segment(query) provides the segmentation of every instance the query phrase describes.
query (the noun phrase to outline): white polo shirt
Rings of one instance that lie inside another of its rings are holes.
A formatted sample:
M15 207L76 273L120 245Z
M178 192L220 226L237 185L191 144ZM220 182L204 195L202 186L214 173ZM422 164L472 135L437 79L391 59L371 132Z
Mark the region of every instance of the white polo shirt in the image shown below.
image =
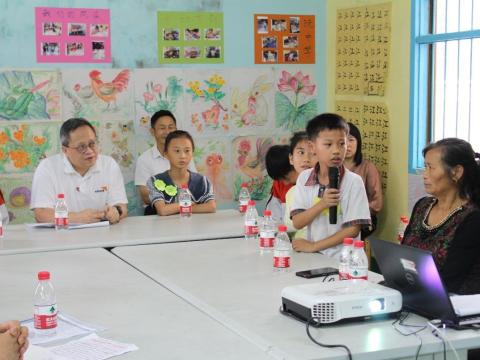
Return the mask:
M153 176L164 172L170 169L170 163L159 151L156 145L152 147L139 156L137 160L135 172L135 185L142 185L146 186L148 180ZM192 172L197 172L196 168L192 159L189 165L188 169Z
M54 208L56 197L58 193L64 193L68 209L73 212L78 212L87 209L101 209L107 205L124 204L128 203L124 185L123 177L119 167L115 160L109 156L99 155L95 164L82 176L75 170L64 154L57 154L41 161L36 170L33 178L32 189L32 199L30 208Z
M315 242L320 241L336 233L342 228L354 225L364 225L371 224L369 206L364 184L362 178L358 175L344 168L344 173L340 183L340 195L339 204L337 207L337 224L329 224L329 209L326 209L309 224L307 230L307 240ZM316 174L318 174L318 163L315 168L305 170L300 173L296 183L291 210L291 216L300 212L308 209L319 201L319 195L320 185ZM342 243L337 246L320 251L322 253L331 257L339 258L342 246ZM357 238L360 239L360 232Z

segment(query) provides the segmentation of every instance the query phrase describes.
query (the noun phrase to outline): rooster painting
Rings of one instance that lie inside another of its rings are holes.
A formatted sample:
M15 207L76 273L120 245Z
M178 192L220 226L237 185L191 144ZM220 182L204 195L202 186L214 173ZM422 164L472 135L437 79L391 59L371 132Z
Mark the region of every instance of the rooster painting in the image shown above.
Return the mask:
M129 81L130 75L130 71L127 69L120 71L120 73L110 82L104 82L101 78L102 73L98 70L94 70L89 73L89 76L91 80L91 84L90 85L94 95L107 104L106 110L109 110L112 103L114 104L114 108L118 108L116 102L118 94L126 89Z
M255 154L252 154L251 149L251 144L250 139L245 138L240 141L237 152L239 156L237 158L237 162L238 166L242 173L246 175L250 178L264 178L264 172L266 168L265 163L265 157L268 150L273 144L273 140L270 138L258 138L256 141L256 149Z
M231 193L228 188L226 184L224 169L224 160L222 155L216 152L209 154L206 158L205 162L206 168L206 175L212 183L214 188L216 197L223 199L231 198Z

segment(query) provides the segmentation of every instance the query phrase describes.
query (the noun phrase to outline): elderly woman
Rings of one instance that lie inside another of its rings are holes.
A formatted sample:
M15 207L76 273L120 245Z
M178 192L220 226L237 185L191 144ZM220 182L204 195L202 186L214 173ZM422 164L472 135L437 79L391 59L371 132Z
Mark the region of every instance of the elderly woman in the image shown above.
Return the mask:
M403 244L431 251L438 267L443 280L449 292L464 294L480 293L480 240L478 236L480 220L480 168L476 160L478 156L468 142L455 138L448 138L428 145L423 151L425 162L425 171L423 175L423 179L426 192L431 195L420 199L416 204L412 212L410 223L405 232Z

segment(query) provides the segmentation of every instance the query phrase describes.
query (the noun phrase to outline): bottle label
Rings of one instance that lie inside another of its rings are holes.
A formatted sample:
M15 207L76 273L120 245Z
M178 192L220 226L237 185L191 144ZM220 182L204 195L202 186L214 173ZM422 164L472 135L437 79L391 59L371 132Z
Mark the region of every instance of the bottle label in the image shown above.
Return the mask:
M248 220L246 221L245 222L245 235L254 235L258 234L259 230L258 228L257 221L255 220Z
M245 213L247 209L248 203L248 201L240 200L239 203L239 212L241 213Z
M180 214L183 214L192 213L192 205L190 201L183 201L181 202L180 203Z
M37 329L49 329L57 327L57 312L58 312L56 303L49 305L45 305L41 306L36 304L34 311L34 327Z
M68 226L68 217L55 217L55 225L58 226Z
M340 271L339 269L339 280L347 280L349 279L349 275L347 271Z
M0 224L0 238L3 237L3 224Z
M273 266L276 268L286 268L290 267L290 257L288 256L274 256L273 259Z
M350 270L348 277L350 279L362 279L367 280L368 278L368 268L366 267L351 267Z
M260 238L259 236L260 247L265 248L273 248L274 246L274 244L275 232L269 231L260 231Z

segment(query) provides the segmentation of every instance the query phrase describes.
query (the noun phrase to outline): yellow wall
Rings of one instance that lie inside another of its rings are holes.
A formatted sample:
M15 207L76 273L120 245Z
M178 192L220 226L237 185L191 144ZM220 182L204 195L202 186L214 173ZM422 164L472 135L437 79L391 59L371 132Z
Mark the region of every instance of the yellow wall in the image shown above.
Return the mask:
M410 42L410 0L392 0L392 11L390 65L385 97L369 96L362 97L342 96L335 96L335 79L336 13L337 9L379 4L388 2L384 0L328 0L327 13L327 95L326 103L328 111L334 111L335 100L352 100L384 102L388 106L390 117L390 146L388 180L384 208L379 217L379 228L375 234L376 237L388 240L395 239L400 216L404 214L408 215L408 160L409 126Z

